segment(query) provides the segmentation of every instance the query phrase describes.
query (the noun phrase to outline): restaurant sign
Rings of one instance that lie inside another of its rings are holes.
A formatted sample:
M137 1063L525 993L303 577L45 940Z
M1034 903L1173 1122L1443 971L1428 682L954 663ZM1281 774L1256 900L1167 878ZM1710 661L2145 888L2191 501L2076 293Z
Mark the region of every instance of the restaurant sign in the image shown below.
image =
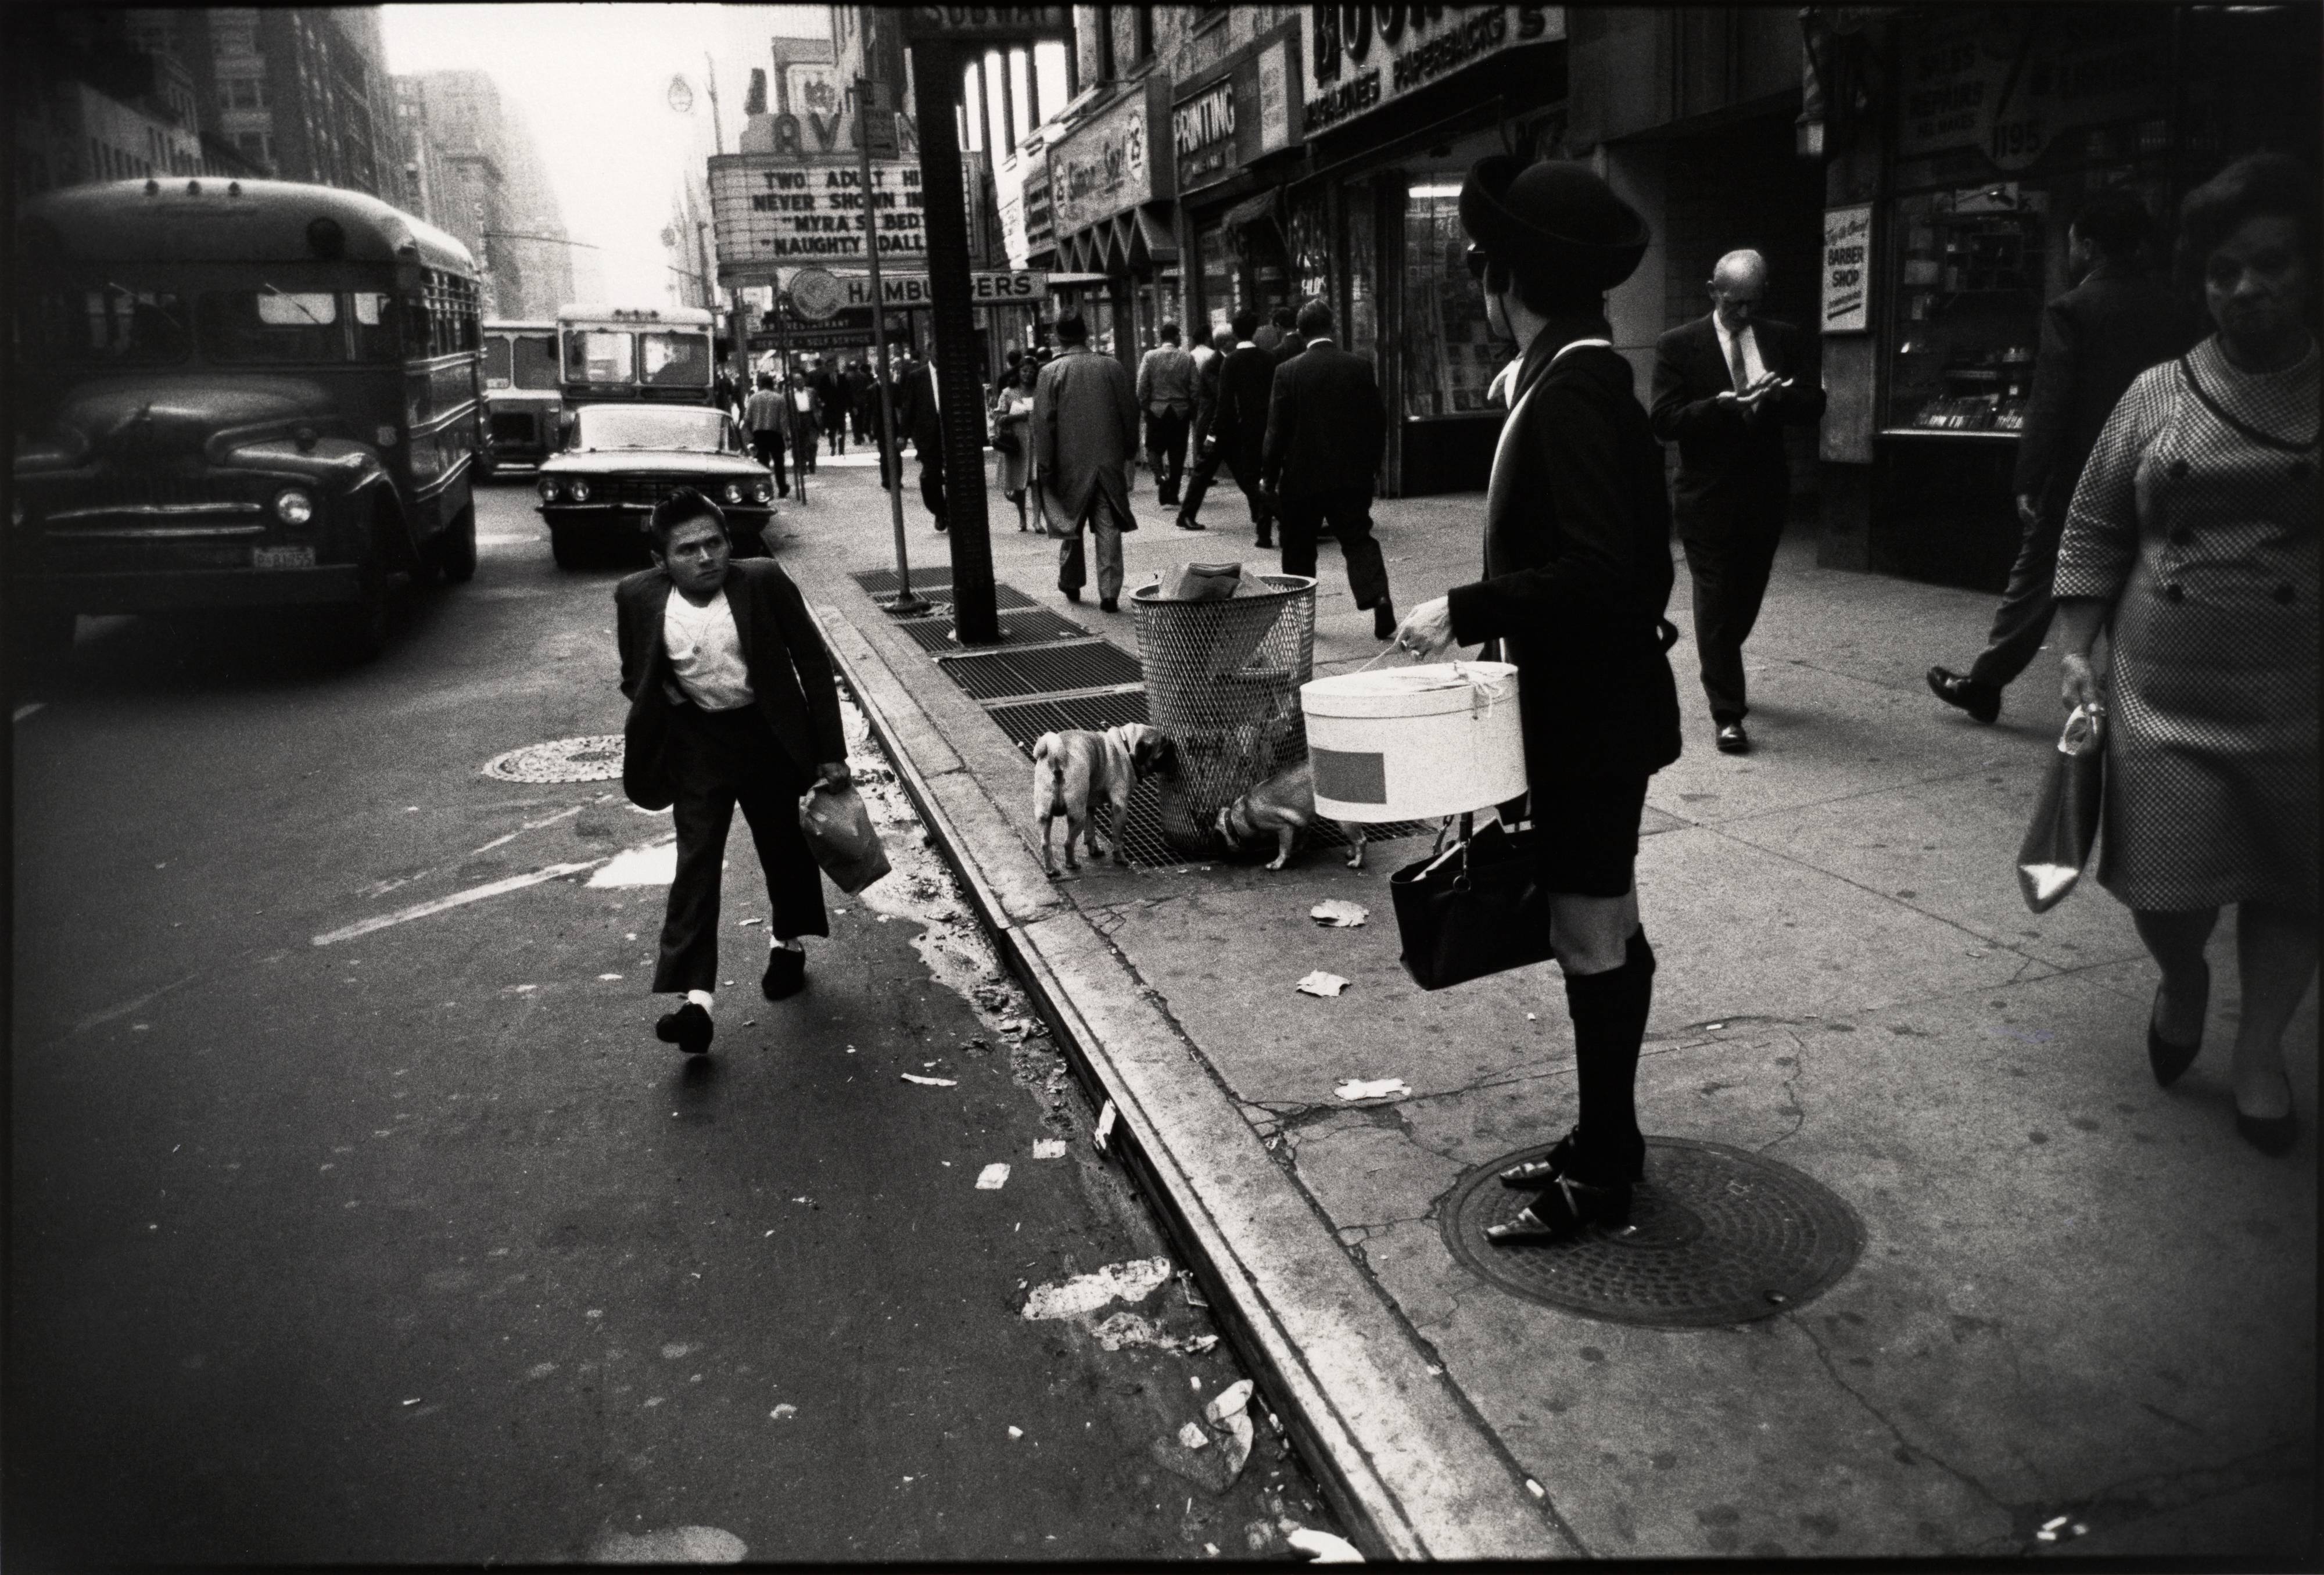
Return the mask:
M709 182L721 283L764 281L776 268L814 263L835 267L868 261L867 240L876 235L882 263L924 267L927 251L919 165L917 161L873 161L868 204L856 158L740 153L710 158Z
M1157 124L1167 124L1157 111L1167 105L1167 81L1157 75L1068 134L1049 151L1050 197L1056 233L1066 235L1141 204L1170 197L1176 190L1172 166L1155 162Z
M1296 30L1287 26L1258 40L1201 77L1175 102L1171 118L1172 150L1180 193L1226 180L1245 164L1297 141L1294 121L1297 106Z
M1499 5L1461 6L1315 5L1308 7L1305 131L1312 136L1394 104L1406 95L1506 51L1563 40L1566 36L1563 7L1532 5Z

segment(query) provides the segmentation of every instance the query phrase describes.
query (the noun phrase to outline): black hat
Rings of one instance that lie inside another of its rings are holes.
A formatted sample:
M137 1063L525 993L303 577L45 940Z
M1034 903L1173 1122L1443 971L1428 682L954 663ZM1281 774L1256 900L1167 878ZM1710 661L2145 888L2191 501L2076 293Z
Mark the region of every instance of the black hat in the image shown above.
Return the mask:
M1493 260L1563 275L1577 284L1604 291L1621 282L1636 270L1652 236L1648 224L1587 166L1564 160L1530 163L1514 155L1498 154L1480 160L1468 172L1459 198L1461 222L1479 250Z

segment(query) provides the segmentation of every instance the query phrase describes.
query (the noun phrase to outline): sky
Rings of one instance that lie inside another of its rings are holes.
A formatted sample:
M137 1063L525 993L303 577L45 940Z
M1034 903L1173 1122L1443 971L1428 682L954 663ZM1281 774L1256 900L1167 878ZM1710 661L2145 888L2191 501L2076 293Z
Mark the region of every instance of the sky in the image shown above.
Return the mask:
M820 5L735 5L679 4L389 5L382 12L390 71L399 74L449 69L482 69L495 78L504 103L520 107L556 188L572 238L595 244L607 299L653 305L667 299L668 265L659 242L682 172L715 151L705 53L714 61L726 150L734 151L750 69L770 66L769 39L776 35L827 38L828 9ZM671 78L683 74L693 90L692 114L676 114L669 104Z

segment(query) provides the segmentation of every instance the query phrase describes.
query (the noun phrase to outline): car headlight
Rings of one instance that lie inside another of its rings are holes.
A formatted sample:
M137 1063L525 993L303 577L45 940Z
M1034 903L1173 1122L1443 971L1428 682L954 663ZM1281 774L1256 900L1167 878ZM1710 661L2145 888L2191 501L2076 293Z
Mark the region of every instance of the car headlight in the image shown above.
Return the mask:
M589 496L590 490L586 481L576 478L567 484L567 497L569 501L576 503L586 502Z
M315 512L315 502L312 495L301 490L293 488L286 490L277 495L273 502L273 511L278 520L286 524L302 525L311 521Z
M539 481L538 488L539 494L544 503L556 503L559 498L559 488L556 478L544 476Z
M12 525L21 527L24 522L27 516L26 506L21 495L12 496Z
M742 489L739 484L728 483L724 489L724 501L729 504L740 504L743 499Z
M773 490L770 483L763 479L753 484L752 493L754 501L762 504L770 501Z

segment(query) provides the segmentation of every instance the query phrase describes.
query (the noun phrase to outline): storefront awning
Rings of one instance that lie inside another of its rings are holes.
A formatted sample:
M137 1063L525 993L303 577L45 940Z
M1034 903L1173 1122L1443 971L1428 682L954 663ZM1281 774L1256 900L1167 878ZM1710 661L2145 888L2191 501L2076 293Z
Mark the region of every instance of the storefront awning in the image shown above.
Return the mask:
M1179 250L1176 235L1172 229L1142 207L1135 211L1135 225L1130 236L1130 255L1134 265L1176 264L1179 259Z
M1240 202L1229 208L1222 216L1222 225L1231 229L1243 227L1255 224L1277 222L1279 206L1280 189L1272 188L1266 191Z

